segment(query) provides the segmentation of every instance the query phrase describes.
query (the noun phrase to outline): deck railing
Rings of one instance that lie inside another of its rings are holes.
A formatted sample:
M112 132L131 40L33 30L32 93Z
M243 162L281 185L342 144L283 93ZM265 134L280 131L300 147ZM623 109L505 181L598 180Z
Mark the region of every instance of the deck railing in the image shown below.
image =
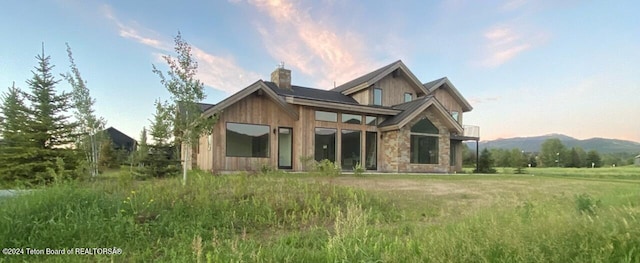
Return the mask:
M469 125L463 125L463 132L464 130L463 136L466 137L470 137L479 138L480 136L480 131L479 133L480 128L479 126Z

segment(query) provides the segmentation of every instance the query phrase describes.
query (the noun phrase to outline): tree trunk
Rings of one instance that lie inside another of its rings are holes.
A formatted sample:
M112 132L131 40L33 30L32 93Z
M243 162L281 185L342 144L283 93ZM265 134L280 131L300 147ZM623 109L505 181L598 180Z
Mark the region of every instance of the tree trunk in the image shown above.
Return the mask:
M190 159L189 161L190 151L191 145L188 143L183 143L183 148L184 156L183 161L184 159L183 168L183 186L186 186L187 178L187 164L189 164Z

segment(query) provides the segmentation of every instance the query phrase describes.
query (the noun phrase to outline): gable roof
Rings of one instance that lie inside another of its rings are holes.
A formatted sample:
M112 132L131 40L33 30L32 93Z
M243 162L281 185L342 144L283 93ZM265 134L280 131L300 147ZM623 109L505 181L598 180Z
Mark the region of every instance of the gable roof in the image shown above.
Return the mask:
M200 103L196 103L200 108L201 112L204 112L214 106L216 105L214 104Z
M112 142L115 147L116 148L125 149L129 151L135 150L135 145L137 141L131 137L112 127L110 127L104 130L108 135Z
M433 95L425 96L415 100L393 106L394 109L402 110L402 112L384 121L378 126L381 131L400 129L421 113L430 107L434 107L444 121L447 127L454 130L459 133L463 132L462 126L456 121L453 118L437 99Z
M431 94L440 88L446 88L449 93L460 103L464 112L470 111L474 108L470 104L461 94L450 81L447 77L443 77L422 85L428 90L427 94Z
M281 96L288 96L296 98L302 98L323 101L343 103L352 104L359 104L356 100L349 96L343 94L339 92L317 89L292 85L290 90L288 89L282 89L278 87L274 82L263 82L276 93Z
M406 66L401 60L399 60L373 71L348 82L341 85L331 90L347 95L354 93L358 91L366 88L372 85L384 77L392 73L396 70L403 72L407 77L410 84L414 84L415 88L420 90L427 95L428 91L425 89L423 85L417 78Z
M203 113L205 116L209 116L223 110L233 104L239 101L249 95L257 91L262 92L270 99L278 105L282 109L290 115L293 119L297 120L299 117L297 111L290 105L272 89L268 86L267 86L263 80L259 80L227 98L215 105L207 108Z

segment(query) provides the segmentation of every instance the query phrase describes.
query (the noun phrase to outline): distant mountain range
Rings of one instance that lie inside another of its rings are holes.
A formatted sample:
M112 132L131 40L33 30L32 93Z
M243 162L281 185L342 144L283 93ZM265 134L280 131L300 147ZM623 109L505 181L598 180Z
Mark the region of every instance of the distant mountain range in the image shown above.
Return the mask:
M500 148L507 149L518 148L523 150L526 152L539 152L542 144L545 140L553 138L559 139L567 148L576 147L581 147L586 151L595 150L601 153L631 153L636 154L640 153L640 143L631 141L601 138L593 138L581 140L562 134L551 134L532 137L520 137L503 139L499 139L487 141L480 141L480 150L487 148ZM475 148L475 141L470 141L466 143L471 149Z

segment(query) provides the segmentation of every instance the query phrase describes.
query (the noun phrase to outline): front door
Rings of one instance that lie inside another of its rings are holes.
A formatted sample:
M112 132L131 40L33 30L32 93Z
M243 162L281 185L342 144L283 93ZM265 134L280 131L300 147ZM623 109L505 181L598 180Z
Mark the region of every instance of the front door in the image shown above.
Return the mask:
M278 130L278 169L292 169L292 128L280 127Z

